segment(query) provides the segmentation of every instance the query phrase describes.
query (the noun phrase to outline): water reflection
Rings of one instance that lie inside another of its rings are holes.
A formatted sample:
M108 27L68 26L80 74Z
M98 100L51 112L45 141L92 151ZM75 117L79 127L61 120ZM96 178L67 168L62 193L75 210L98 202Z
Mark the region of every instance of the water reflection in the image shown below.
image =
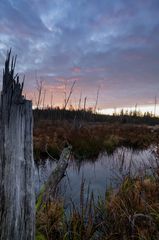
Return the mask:
M86 191L89 185L91 191L93 191L96 199L98 195L102 196L105 194L105 190L112 187L116 189L126 174L134 175L140 174L141 177L145 172L150 173L150 164L154 161L154 157L152 153L152 148L142 151L134 151L131 149L123 148L119 148L113 154L108 156L107 154L100 155L96 161L92 161L88 160L80 162L81 161L75 160L71 161L67 169L66 177L62 179L61 186L61 191L64 197L67 205L70 201L71 198L75 203L79 203L80 189L81 183L83 178L85 181L85 185ZM56 165L56 163L48 159L40 164L36 165L36 193L38 193L42 185L47 179ZM87 194L87 191L84 192Z

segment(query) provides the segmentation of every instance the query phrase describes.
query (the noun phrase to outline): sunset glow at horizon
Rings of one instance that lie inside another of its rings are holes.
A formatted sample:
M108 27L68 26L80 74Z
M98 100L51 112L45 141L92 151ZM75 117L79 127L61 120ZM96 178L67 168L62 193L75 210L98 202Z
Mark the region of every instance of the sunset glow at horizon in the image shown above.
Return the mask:
M159 116L159 104L157 104L156 107L153 105L145 105L137 106L136 108L134 107L126 107L114 108L110 108L98 110L99 113L104 114L112 115L115 114L120 114L123 109L124 114L126 112L130 113L132 111L133 113L136 109L137 112L143 113L141 114L148 113L149 113L156 116Z

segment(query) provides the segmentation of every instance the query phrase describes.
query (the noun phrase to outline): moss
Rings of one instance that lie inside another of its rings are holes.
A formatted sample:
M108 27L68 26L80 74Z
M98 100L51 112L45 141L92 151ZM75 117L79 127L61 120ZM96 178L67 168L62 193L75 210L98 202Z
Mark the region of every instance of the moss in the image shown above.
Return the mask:
M47 239L44 235L39 232L37 232L36 235L35 239L38 240L47 240Z
M38 197L36 202L36 206L34 207L36 207L36 211L38 211L39 210L42 203L43 194L45 189L45 185L44 187L43 185L40 191L40 193Z

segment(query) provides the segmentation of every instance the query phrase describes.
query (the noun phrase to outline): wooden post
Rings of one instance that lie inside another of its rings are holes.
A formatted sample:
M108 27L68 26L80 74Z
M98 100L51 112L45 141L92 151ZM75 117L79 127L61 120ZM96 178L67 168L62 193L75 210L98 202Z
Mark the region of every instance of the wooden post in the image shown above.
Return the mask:
M42 206L43 208L43 204L46 205L46 203L50 202L54 197L56 192L56 189L62 178L63 178L68 165L68 162L70 157L72 146L68 145L70 146L64 148L61 154L56 167L51 174L48 179L44 186L43 186L39 195L37 199L36 208L36 210L39 210Z
M33 158L32 121L32 103L24 98L22 94L23 84L19 84L19 76L14 76L14 73L16 58L11 58L11 51L8 52L3 73L3 85L1 94L0 109L0 240L33 240L35 233L35 204L34 181L34 163Z

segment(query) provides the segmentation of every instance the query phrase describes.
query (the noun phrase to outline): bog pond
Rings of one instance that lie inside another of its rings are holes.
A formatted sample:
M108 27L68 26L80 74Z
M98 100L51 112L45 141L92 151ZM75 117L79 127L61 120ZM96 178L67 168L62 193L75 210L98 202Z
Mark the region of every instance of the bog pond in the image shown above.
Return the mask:
M66 176L62 180L60 184L59 193L63 196L65 200L65 204L68 205L72 202L79 204L81 184L83 180L85 189L84 193L86 197L87 194L87 190L89 186L90 193L92 190L95 198L104 196L107 189L113 188L117 188L125 176L129 175L133 176L140 175L141 177L146 174L151 174L152 171L156 164L156 160L154 154L154 146L146 150L134 151L134 150L122 147L117 149L112 155L103 154L99 156L96 160L90 160L80 161L75 159L70 161L67 169ZM45 159L47 160L43 160L37 164L35 164L35 186L36 194L38 194L42 185L44 184L55 167L56 166L56 162L50 159Z

